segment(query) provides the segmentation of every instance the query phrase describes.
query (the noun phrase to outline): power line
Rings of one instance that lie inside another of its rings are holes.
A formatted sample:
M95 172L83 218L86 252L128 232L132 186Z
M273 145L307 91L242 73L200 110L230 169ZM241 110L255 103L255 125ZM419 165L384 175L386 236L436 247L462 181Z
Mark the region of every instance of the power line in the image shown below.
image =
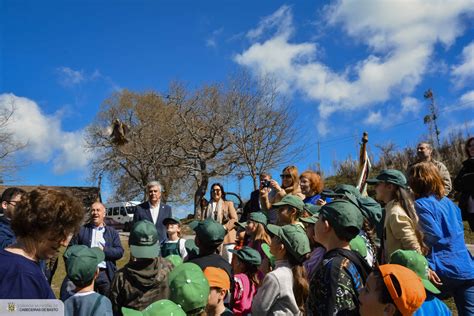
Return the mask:
M319 141L321 148L333 147L331 146L335 144L327 145L333 143L341 143L349 141L354 139L355 133L351 135L347 134L343 136L326 140ZM440 113L448 113L453 112L458 110L462 110L463 106L471 104L474 104L474 100L470 100L465 102L464 102L457 105L447 106L443 109L437 112ZM405 125L413 123L418 121L423 117L417 116L416 118L388 126L385 130L396 128ZM373 128L369 129L370 132Z

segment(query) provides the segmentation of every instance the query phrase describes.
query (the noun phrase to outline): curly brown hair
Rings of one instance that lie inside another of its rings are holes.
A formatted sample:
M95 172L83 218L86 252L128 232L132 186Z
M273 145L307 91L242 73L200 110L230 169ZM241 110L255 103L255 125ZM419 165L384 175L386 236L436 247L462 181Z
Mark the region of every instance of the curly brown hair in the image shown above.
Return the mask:
M49 234L51 238L65 239L71 233L77 233L85 214L85 210L81 202L77 199L63 192L49 189L37 189L27 194L23 195L17 206L11 222L11 226L17 238L39 238L45 234Z
M299 178L301 180L302 176L303 177L309 180L310 184L311 190L317 194L321 193L323 189L324 185L324 181L323 180L318 173L315 172L310 170L307 170L302 173Z

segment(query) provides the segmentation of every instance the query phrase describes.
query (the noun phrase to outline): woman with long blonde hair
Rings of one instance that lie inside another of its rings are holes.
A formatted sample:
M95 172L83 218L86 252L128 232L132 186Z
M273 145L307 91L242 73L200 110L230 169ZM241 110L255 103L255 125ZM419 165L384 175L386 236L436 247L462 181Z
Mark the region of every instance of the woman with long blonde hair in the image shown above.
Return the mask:
M414 250L422 254L426 254L426 248L423 242L423 236L418 226L418 217L415 210L413 200L408 190L406 177L400 171L391 169L381 171L375 179L368 179L367 183L376 185L375 189L376 193L376 199L385 204L385 213L383 243L382 263L388 262L391 254L398 249L409 250Z
M302 200L305 198L305 195L301 193L301 189L299 183L298 170L296 166L286 166L282 171L280 176L282 180L281 186L275 179L270 180L269 188L265 187L260 189L260 200L263 210L267 212L270 222L274 224L276 217L275 210L271 208L273 204L279 202L285 196L290 194L296 196Z

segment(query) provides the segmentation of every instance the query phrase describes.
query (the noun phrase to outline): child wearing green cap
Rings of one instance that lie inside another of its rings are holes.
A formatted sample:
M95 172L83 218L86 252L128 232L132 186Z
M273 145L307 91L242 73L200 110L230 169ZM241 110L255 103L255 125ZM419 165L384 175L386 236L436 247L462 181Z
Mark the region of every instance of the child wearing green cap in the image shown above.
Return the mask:
M170 300L179 305L188 316L207 316L205 309L207 305L210 291L210 285L208 280L199 266L190 262L184 263L173 269L169 275L169 300Z
M276 261L274 270L266 275L261 286L258 290L254 298L252 305L252 315L299 315L305 312L305 304L308 293L309 287L303 263L310 251L309 241L303 229L298 225L292 225L278 226L270 224L266 227L272 236L271 248L271 252L275 257Z
M287 195L278 202L273 204L273 208L277 208L277 225L281 226L291 224L299 224L298 219L302 214L304 210L305 205L301 199L294 195Z
M147 220L143 220L135 223L130 233L129 242L131 257L129 262L121 269L116 274L112 284L110 298L112 302L115 315L120 315L122 307L131 308L137 310L143 310L152 303L159 300L168 298L169 291L168 282L168 276L170 272L174 267L170 261L158 256L160 247L156 226L151 222Z
M270 271L270 266L269 262L267 258L264 254L262 248L263 244L271 245L271 238L266 231L265 227L267 224L267 216L262 212L254 212L249 214L249 218L247 221L246 229L246 233L249 237L248 246L258 251L263 259L259 268L259 269L264 275Z
M153 316L157 315L164 316L186 316L186 314L181 307L172 301L165 299L153 303L146 308L142 311L138 311L130 309L123 307L122 310L122 314L125 316Z
M423 253L426 251L423 243L423 236L419 228L417 215L414 206L414 202L407 190L407 181L404 175L400 171L391 169L382 170L376 178L366 180L370 184L375 184L376 198L379 201L385 203L384 235L383 244L382 263L388 262L391 254L398 249L413 250Z
M67 299L64 303L65 313L66 316L101 316L103 315L112 316L112 304L108 298L95 292L94 291L94 282L99 274L99 270L98 265L104 260L105 256L103 251L96 247L92 248L82 245L75 245L68 248L67 261L67 273L68 279L72 281L75 286L75 294Z
M357 297L358 291L362 288L371 269L367 262L357 253L350 250L350 241L357 236L362 226L363 218L359 209L351 202L344 200L336 200L323 206L320 211L319 217L315 224L315 241L321 244L326 250L321 263L316 269L310 284L310 292L308 302L309 312L315 315L334 315L338 314L349 315L357 315L359 304Z
M234 274L235 286L233 294L233 311L234 315L247 315L251 313L252 301L261 282L262 277L259 271L259 267L262 262L260 253L254 249L247 246L245 246L238 250L230 250L234 253L237 263L234 269Z
M315 241L314 236L315 235L314 231L315 223L317 222L319 215L315 214L314 216L308 217L303 217L299 219L303 224L305 226L305 230L310 243L311 251L308 259L304 263L305 268L308 281L309 282L311 281L313 274L316 268L322 260L326 250L322 245Z
M426 292L426 298L420 308L415 312L415 316L433 315L442 316L447 316L451 315L451 312L447 306L439 299L435 296L441 293L439 289L429 280L429 268L427 259L415 251L409 250L397 250L391 255L390 262L392 264L397 264L405 267L413 271L420 277Z
M163 224L166 228L167 234L167 240L164 241L161 246L161 256L166 257L170 255L179 255L183 260L187 257L187 253L185 245L186 240L181 238L181 225L179 219L175 217L171 217L163 219Z

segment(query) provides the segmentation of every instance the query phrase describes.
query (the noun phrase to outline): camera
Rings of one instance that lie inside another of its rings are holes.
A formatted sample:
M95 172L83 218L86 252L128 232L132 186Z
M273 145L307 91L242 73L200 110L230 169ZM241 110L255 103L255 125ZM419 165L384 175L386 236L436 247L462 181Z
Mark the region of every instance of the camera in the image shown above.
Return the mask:
M270 187L270 182L269 180L265 180L261 182L263 188L267 188Z

